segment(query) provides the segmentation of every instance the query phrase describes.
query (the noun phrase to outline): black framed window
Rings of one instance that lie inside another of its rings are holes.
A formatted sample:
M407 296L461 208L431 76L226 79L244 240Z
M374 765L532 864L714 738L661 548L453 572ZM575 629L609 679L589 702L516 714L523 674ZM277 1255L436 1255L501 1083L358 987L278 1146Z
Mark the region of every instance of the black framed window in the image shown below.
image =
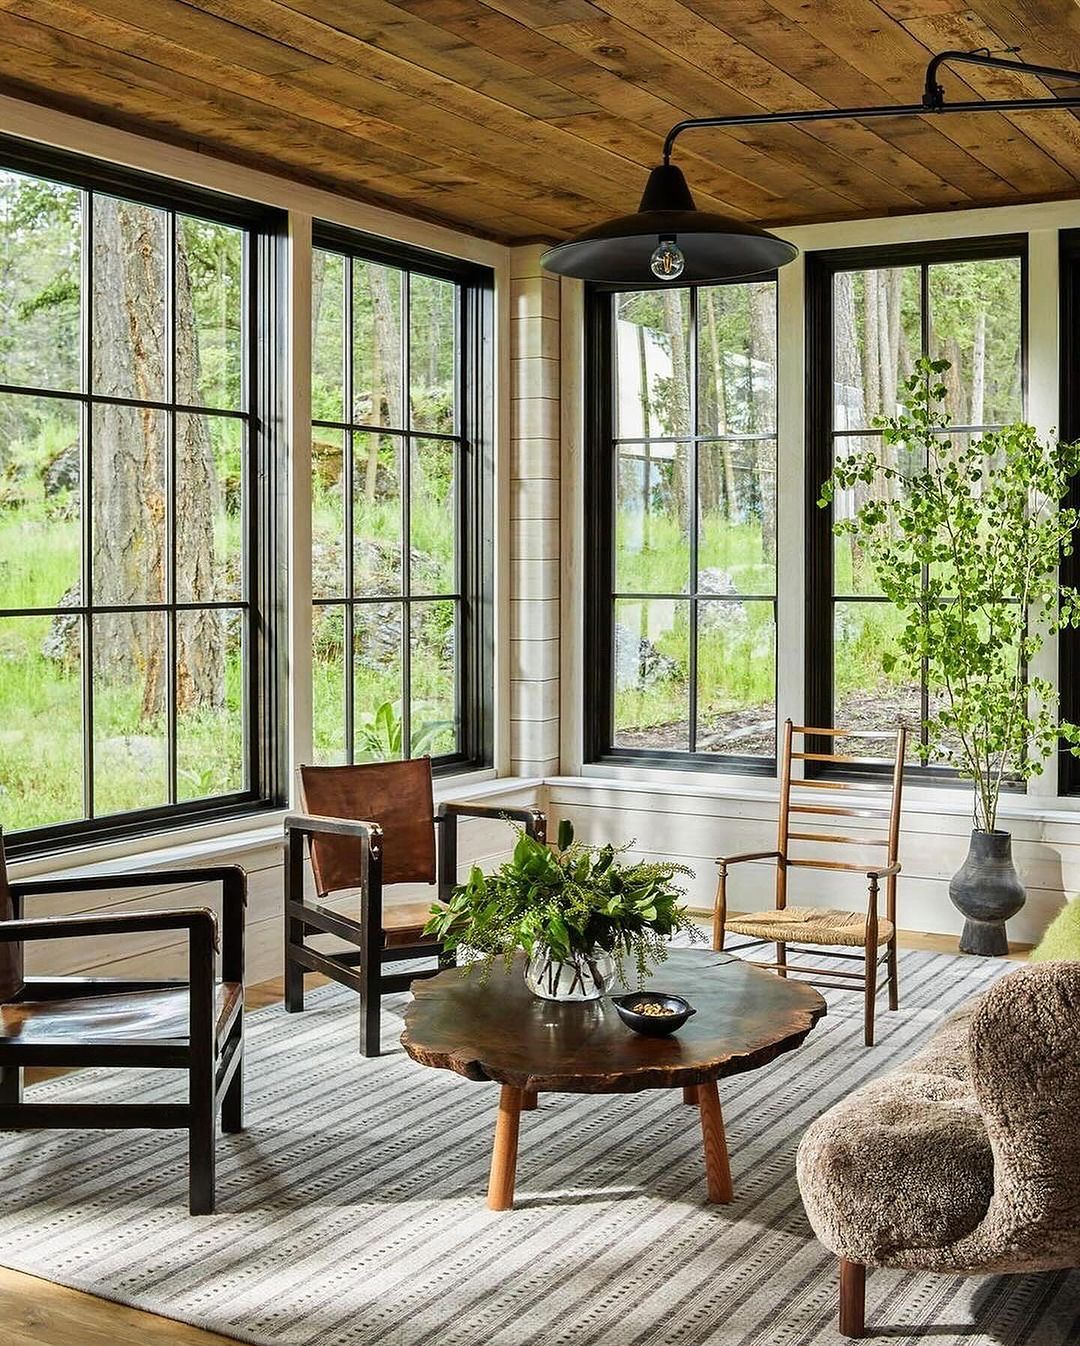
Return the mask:
M317 230L313 265L313 713L315 758L325 764L430 755L441 770L489 761L490 642L487 627L490 528L485 522L490 484L489 368L491 273L484 270L322 227Z
M255 482L273 480L270 440L260 404L271 343L259 337L268 314L271 243L280 222L259 207L9 142L0 150L0 304L0 821L22 851L72 836L106 836L267 804L277 796L276 756L263 727L271 682L272 598L260 579L260 539L267 536L264 499Z
M1064 441L1080 439L1080 275L1080 230L1065 230L1059 236L1060 356L1060 394L1059 433ZM1063 719L1073 722L1080 720L1080 632L1066 627L1058 636L1058 684L1060 691L1060 713ZM1065 744L1058 752L1058 792L1063 795L1080 794L1080 762ZM1080 586L1080 559L1075 550L1061 562L1061 583L1073 587ZM1074 479L1066 505L1080 510L1080 480Z
M834 537L832 520L852 513L861 503L853 490L839 493L828 511L817 507L821 486L838 457L868 449L895 455L872 424L876 416L895 414L902 401L903 384L921 355L951 361L945 379L950 426L941 438L959 444L1024 416L1025 402L1026 328L1026 240L1022 237L994 238L809 254L807 261L807 539L808 543L807 714L809 723L882 731L899 720L918 726L935 708L924 677L911 683L881 670L881 654L895 644L901 622L893 605L885 600L851 536ZM918 735L913 735L908 766L915 772L944 774L946 767L932 755L923 764L917 752ZM891 466L919 468L893 459Z
M588 329L589 428L586 518L593 522L588 588L586 721L591 757L769 771L775 758L776 618L776 284L771 279L752 283L614 292L597 287L590 291Z

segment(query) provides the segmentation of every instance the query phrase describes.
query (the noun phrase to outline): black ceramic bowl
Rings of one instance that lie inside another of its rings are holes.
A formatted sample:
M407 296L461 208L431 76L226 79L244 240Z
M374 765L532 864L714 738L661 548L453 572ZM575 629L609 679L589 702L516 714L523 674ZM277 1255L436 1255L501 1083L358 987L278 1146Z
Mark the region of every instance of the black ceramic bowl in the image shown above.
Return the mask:
M650 1036L667 1036L678 1030L696 1011L688 1001L678 996L652 991L644 991L610 997L611 1001L623 1022L631 1029L640 1034ZM652 1015L635 1012L634 1007L643 1003L657 1004L675 1012L662 1015Z

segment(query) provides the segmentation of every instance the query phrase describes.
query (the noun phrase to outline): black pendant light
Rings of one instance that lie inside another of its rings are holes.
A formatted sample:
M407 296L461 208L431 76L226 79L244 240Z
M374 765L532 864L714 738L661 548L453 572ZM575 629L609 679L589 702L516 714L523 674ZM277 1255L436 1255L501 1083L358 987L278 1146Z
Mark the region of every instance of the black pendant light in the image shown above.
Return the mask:
M697 210L683 172L669 161L676 137L685 130L710 127L806 123L830 120L934 115L949 112L1006 112L1080 107L1080 94L947 103L937 75L944 62L969 64L1080 82L1080 72L1002 58L984 50L971 52L949 51L936 54L928 64L922 101L916 104L854 108L828 108L691 119L676 124L666 136L662 164L652 169L637 212L605 222L547 250L540 260L547 271L588 281L645 288L674 284L711 283L766 275L794 260L799 251L794 245L760 227L722 215Z
M797 257L796 246L756 226L716 214L697 210L683 172L668 162L652 169L637 213L601 224L545 252L541 264L549 271L581 279L633 285L679 281L684 284L746 278L769 273Z

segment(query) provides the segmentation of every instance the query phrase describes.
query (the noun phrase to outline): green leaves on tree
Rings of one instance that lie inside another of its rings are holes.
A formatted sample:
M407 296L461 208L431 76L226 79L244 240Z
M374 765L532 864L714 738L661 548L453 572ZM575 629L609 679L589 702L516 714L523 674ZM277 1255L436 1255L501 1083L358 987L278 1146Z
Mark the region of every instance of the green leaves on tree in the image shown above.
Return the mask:
M1078 511L1062 506L1080 462L1080 445L1041 440L1033 427L1019 422L975 439L949 432L944 375L950 362L922 358L904 384L904 404L898 415L874 420L882 432L883 454L862 450L838 461L818 503L839 506L834 533L850 536L873 570L880 592L905 619L896 650L882 653L882 670L919 682L924 673L935 709L927 719L928 743L918 748L924 760L933 752L974 784L974 823L978 829L994 830L1003 782L1037 776L1060 739L1080 754L1080 727L1057 719L1057 692L1048 680L1032 672L1033 661L1049 635L1080 622L1077 590L1059 585L1059 564L1071 551Z

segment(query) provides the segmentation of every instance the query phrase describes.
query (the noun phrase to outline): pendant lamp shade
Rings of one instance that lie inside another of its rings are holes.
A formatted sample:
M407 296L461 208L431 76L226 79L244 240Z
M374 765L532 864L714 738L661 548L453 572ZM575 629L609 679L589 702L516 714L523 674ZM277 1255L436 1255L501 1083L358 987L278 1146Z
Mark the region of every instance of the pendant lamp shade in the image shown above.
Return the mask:
M676 279L685 284L748 278L772 272L795 259L799 251L793 245L756 226L727 217L697 210L682 171L676 165L664 164L652 169L637 213L608 221L546 251L540 260L547 271L585 280L638 287L667 285Z

